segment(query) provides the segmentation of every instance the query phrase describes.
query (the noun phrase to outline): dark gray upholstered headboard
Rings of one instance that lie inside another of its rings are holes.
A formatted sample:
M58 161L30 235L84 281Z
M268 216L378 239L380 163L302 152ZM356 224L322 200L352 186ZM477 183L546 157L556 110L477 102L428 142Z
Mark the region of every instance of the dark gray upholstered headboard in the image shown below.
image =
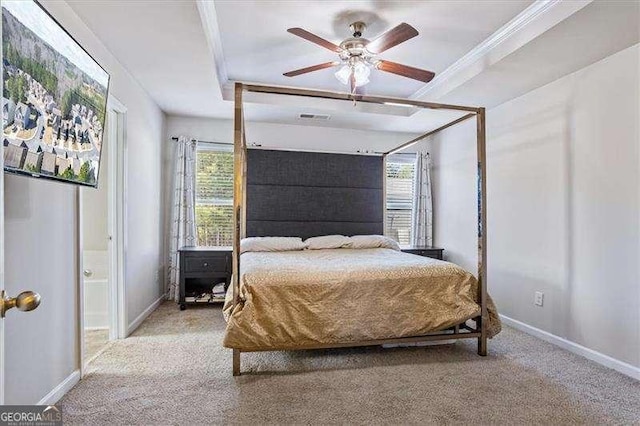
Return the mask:
M246 231L248 236L296 236L304 238L321 235L337 234L350 235L383 233L383 159L378 156L336 154L249 149L247 155Z

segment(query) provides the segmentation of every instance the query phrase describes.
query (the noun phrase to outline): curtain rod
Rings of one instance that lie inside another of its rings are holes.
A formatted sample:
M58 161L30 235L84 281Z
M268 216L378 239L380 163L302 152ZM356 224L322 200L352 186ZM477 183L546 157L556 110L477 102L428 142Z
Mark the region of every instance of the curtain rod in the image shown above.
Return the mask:
M335 152L317 150L319 151L311 150L305 150L308 152L330 153L351 154L380 155L384 154L383 152L371 151L366 151L346 152L341 152L333 151ZM233 145L233 143L225 142L205 141L193 138L190 139L191 142L210 144ZM281 148L273 147L268 148L263 149L281 150L285 150L296 151L296 149L292 148L285 149ZM262 148L262 146L258 144L251 145L246 148ZM413 153L397 153L391 155L413 155ZM174 136L170 139L174 141L179 141L179 138ZM429 155L428 151L426 155Z
M193 138L191 138L190 141L192 142L203 143L214 144L233 145L233 143L226 142L206 141ZM180 140L179 139L178 137L171 137L171 140L176 141Z

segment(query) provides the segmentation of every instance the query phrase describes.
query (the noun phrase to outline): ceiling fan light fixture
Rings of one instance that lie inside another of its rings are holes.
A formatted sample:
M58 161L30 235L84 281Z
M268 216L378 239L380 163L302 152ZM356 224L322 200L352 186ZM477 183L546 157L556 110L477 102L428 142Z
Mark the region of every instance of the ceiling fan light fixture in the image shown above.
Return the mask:
M349 81L351 74L351 67L348 65L344 65L340 70L335 73L336 78L343 84L347 85L348 83L349 85Z
M353 70L355 82L355 86L358 87L365 85L369 83L370 70L368 66L363 62L357 62L354 66Z
M352 65L348 64L344 65L340 70L335 73L336 78L343 84L346 85L350 84L351 75L353 74L354 79L356 87L360 87L369 83L370 69L367 64L361 61L359 61Z

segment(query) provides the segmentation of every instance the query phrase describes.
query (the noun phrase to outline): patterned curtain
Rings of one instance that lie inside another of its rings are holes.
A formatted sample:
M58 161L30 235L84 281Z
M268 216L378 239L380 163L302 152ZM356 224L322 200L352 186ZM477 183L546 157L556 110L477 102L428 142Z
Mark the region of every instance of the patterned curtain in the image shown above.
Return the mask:
M431 161L428 153L418 152L416 155L416 165L414 177L414 195L412 219L412 246L433 246L432 205L431 178Z
M195 176L196 142L184 137L179 137L176 149L176 158L173 188L171 218L171 226L169 254L169 286L168 291L169 299L179 301L179 249L184 246L196 246L195 211Z

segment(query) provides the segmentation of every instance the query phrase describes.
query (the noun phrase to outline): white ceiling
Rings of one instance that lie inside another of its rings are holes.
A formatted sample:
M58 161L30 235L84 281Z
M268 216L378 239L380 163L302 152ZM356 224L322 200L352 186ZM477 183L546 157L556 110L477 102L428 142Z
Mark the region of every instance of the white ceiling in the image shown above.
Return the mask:
M354 105L352 101L345 101L275 95L270 95L250 93L245 95L245 106L244 113L246 121L266 122L288 124L311 125L317 127L327 127L409 133L423 133L452 121L466 114L466 112L443 110L435 110L416 108L409 108L401 106L358 103ZM298 118L301 112L309 114L325 114L330 116L329 120L310 121Z
M514 98L603 59L610 55L640 42L640 1L607 0L594 2L576 12L549 30L544 32L534 39L473 78L443 96L439 97L439 101L492 107Z
M68 0L71 6L145 89L166 113L177 115L231 118L233 111L229 88L235 80L330 90L345 90L328 69L292 79L281 75L286 71L331 60L334 54L285 31L290 27L302 27L334 42L349 36L348 23L361 18L370 24L364 37L370 38L402 22L410 23L420 32L419 36L385 52L382 58L436 71L436 79L426 85L402 77L376 72L366 89L368 94L404 97L490 107L541 86L640 41L639 2L607 0L535 1L526 0L474 1L270 1L184 0L180 1L144 0L124 2ZM456 114L417 112L390 106L381 111L366 111L361 106L326 105L299 98L285 100L262 97L247 108L247 120L306 125L297 117L301 112L330 113L330 121L308 125L383 130L401 132L420 132L434 128Z
M171 114L202 116L214 116L218 114L227 114L227 106L221 103L221 97L215 72L215 63L208 47L197 6L193 0L174 1L146 0L127 1L108 1L66 0L73 9L114 55L142 85L164 112Z
M287 28L300 27L337 44L351 36L349 23L361 20L369 25L363 36L371 40L388 29L406 21L420 32L418 36L381 54L380 58L440 73L528 6L532 0L488 1L348 1L240 1L216 0L215 5L223 53L229 80L244 81L336 91L347 90L334 76L336 69L327 69L291 78L283 76L284 72L339 59L335 53L288 33ZM367 94L401 97L409 97L425 83L378 71L373 71L366 89Z

